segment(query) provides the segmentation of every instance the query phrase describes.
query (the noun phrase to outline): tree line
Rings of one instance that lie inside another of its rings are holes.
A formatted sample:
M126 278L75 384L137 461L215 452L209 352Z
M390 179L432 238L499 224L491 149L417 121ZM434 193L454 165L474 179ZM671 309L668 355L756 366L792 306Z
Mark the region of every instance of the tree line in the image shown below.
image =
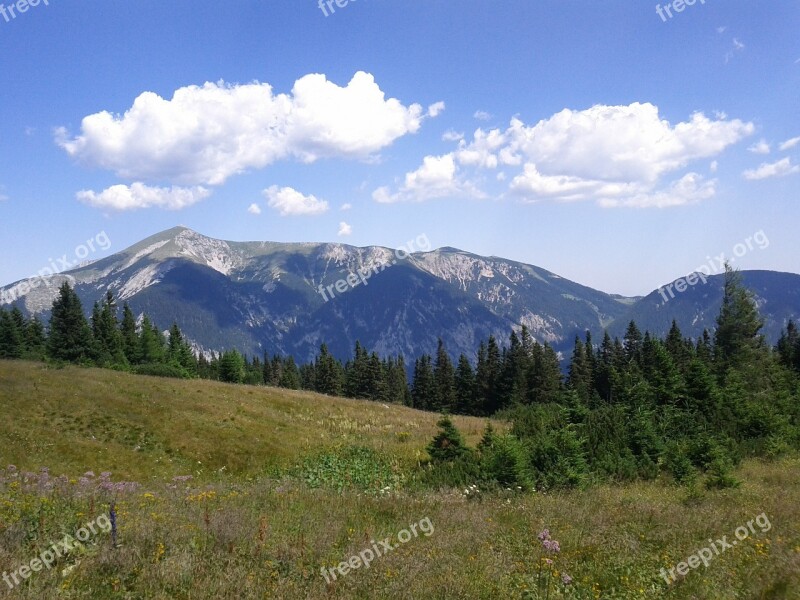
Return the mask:
M313 361L298 365L291 356L247 356L234 349L206 356L194 353L176 323L164 335L146 314L137 319L126 302L120 312L112 292L96 303L88 320L78 297L67 282L59 289L47 328L37 316L26 319L19 309L0 310L0 357L58 361L128 370L141 374L203 378L243 384L275 386L404 405L435 412L504 417L513 423L512 440L501 436L505 451L522 453L524 465L536 464L553 479L550 484L574 484L590 473L615 478L652 477L667 465L679 480L699 469L715 468L723 482L730 467L744 455L775 455L800 446L800 334L791 319L774 349L760 333L763 323L750 292L742 284L738 272L726 269L723 301L713 334L707 330L696 340L684 337L675 321L664 339L642 331L631 321L622 339L605 336L597 344L590 333L576 338L566 374L562 374L559 356L551 346L535 341L526 327L511 333L507 344L501 346L493 336L481 343L474 361L463 354L454 362L440 339L435 355L424 354L407 366L403 357L381 357L356 342L353 356L344 363L331 355L324 343ZM535 448L508 450L531 443L535 439Z

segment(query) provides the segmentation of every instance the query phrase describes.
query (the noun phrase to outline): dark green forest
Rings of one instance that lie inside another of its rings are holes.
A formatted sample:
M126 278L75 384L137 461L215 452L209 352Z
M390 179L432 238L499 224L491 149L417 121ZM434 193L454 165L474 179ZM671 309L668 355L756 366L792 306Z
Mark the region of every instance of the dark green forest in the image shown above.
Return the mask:
M580 486L599 480L650 479L666 473L679 483L694 484L701 476L706 487L729 487L739 484L730 473L742 457L775 457L800 448L800 333L790 320L776 347L769 347L761 333L763 323L751 293L743 287L739 273L727 267L722 305L713 334L707 331L697 340L685 338L676 322L663 340L630 323L623 338L593 340L590 334L576 338L566 374L562 372L561 358L549 345L536 342L524 326L501 345L493 336L481 343L474 358L462 355L454 362L441 341L435 356L423 355L407 366L403 357L381 357L356 342L353 357L344 364L333 357L323 343L314 362L298 365L291 356L245 356L233 348L207 357L195 354L175 323L166 335L145 315L138 321L126 303L120 308L111 292L95 304L88 320L76 292L66 283L60 288L47 326L35 315L28 320L18 308L0 311L0 357L119 369L145 375L209 379L248 385L266 385L410 406L422 410L498 418L512 423L508 432L497 433L490 424L476 449L468 448L446 415L440 422L440 432L428 448L431 458L426 475L434 485L462 485L468 481L523 489Z

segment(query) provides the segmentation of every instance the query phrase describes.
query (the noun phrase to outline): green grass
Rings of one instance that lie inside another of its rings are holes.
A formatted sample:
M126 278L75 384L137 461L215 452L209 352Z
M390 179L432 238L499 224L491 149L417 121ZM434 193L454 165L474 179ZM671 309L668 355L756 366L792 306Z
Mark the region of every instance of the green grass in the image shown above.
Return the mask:
M596 486L583 491L519 495L509 492L463 494L463 490L421 491L413 483L418 458L435 432L436 416L403 408L285 391L138 377L107 371L78 369L50 370L35 364L0 362L0 465L12 463L22 470L50 469L50 477L0 475L0 571L13 571L36 556L44 547L106 511L112 497L97 485L98 476L79 481L85 470L114 471L113 478L139 481L141 488L118 495L119 547L112 549L108 534L102 534L12 591L0 580L0 596L31 599L366 598L543 598L548 598L800 599L800 461L793 457L777 462L746 461L735 473L743 485L724 491L689 491L662 481ZM725 534L731 540L737 527L765 512L772 529L755 534L668 587L659 574ZM323 565L330 568L427 517L435 527L432 535L414 538L383 557L328 584L319 572ZM548 568L537 534L546 526L562 548ZM456 418L471 445L479 439L484 421ZM50 491L33 489L63 472L69 477ZM557 583L564 572L574 579L569 588ZM193 480L173 483L172 476L189 474Z

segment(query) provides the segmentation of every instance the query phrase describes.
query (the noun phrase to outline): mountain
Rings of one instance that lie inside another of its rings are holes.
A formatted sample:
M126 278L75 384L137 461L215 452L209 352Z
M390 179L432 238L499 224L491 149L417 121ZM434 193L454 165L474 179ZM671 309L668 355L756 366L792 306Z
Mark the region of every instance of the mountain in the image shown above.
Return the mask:
M627 312L609 327L609 333L613 336L622 336L629 322L633 319L641 331L648 330L665 336L675 318L684 336L699 337L705 328L712 332L722 303L724 280L724 274L708 276L705 284L698 278L695 285L689 285L681 292L676 291L675 284L670 290L667 285L634 303ZM764 321L763 332L770 343L775 344L790 318L797 320L800 315L800 275L762 270L742 271L743 283L753 294Z
M600 336L605 327L618 334L632 317L641 327L663 335L675 317L687 333L695 335L713 324L721 296L721 278L710 277L708 285L690 288L663 305L657 291L641 299L612 295L572 282L542 268L497 257L483 257L453 248L403 254L377 245L362 248L332 243L229 242L210 238L180 226L148 238L116 254L47 279L43 285L25 291L26 280L0 289L0 298L10 296L26 314L39 313L46 317L60 284L70 280L88 311L110 289L139 315L146 313L164 330L175 320L199 352L235 348L251 354L264 352L290 354L303 361L311 359L324 341L338 358L349 359L356 341L384 356L402 354L408 359L434 352L440 336L451 353L473 356L480 341L493 334L504 343L511 329L526 324L535 338L569 354L574 337L587 329ZM755 271L745 274L745 282L755 286L772 341L787 317L800 315L800 275Z

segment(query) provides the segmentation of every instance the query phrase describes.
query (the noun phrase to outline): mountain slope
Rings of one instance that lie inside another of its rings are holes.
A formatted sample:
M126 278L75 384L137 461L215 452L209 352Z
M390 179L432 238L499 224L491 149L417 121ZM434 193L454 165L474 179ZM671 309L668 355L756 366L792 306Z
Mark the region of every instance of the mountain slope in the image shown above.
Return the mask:
M607 294L568 280L539 267L496 257L483 257L452 248L413 253L400 260L392 249L374 246L362 248L333 243L231 242L210 238L180 226L148 238L116 254L50 278L14 301L26 314L39 313L46 318L59 286L65 281L72 282L88 313L109 288L139 315L146 313L164 330L176 321L198 351L216 351L234 347L250 354L273 353L290 354L303 361L311 359L324 341L338 358L349 359L356 340L383 355L404 355L408 360L435 351L440 336L451 353L474 357L478 343L493 334L504 343L511 329L526 324L534 338L568 354L575 336L588 330L598 337L606 327L619 336L631 318L642 328L663 336L675 317L687 335L699 335L705 327L712 328L721 297L721 277L711 277L708 284L692 287L665 304L657 291L641 299ZM745 283L755 289L767 323L766 332L773 343L789 316L800 316L800 275L760 271L745 274ZM23 281L0 289L16 297Z

